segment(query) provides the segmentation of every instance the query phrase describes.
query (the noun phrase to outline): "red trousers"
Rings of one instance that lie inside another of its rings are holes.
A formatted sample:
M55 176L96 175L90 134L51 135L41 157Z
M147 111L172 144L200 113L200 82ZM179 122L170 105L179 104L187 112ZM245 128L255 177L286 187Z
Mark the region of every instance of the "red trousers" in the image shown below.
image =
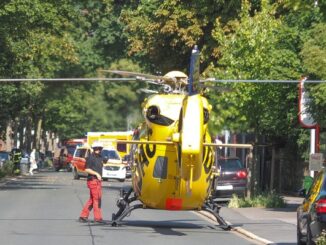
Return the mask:
M101 204L102 192L102 185L100 180L94 179L93 180L89 180L87 181L87 185L90 191L90 197L89 199L84 206L80 215L80 217L88 218L89 214L92 209L94 210L94 220L97 221L102 220Z

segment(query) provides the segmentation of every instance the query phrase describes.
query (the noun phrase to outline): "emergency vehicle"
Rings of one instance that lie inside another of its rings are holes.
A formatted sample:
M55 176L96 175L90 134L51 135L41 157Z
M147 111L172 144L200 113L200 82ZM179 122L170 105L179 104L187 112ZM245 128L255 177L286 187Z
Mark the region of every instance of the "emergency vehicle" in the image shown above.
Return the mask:
M122 158L129 154L131 145L130 144L122 143L118 143L115 141L120 140L131 140L133 135L133 131L114 131L112 132L88 132L87 135L87 143L90 147L94 141L98 141L102 142L105 146L113 146L118 152L121 158Z
M122 160L119 154L115 148L111 146L104 146L101 152L102 157L106 160L103 166L102 175L103 180L113 179L117 179L121 182L125 181L126 177L126 165L122 163ZM87 177L87 172L85 171L86 163L86 159L91 152L91 148L87 145L77 147L74 156L72 160L73 172L73 178L78 179L81 177Z
M58 170L66 168L69 173L72 169L72 164L71 164L75 150L76 150L77 146L81 146L85 144L86 142L86 138L82 138L80 139L70 139L66 141L59 147L55 150L53 158L53 166L55 170L56 171L60 171Z

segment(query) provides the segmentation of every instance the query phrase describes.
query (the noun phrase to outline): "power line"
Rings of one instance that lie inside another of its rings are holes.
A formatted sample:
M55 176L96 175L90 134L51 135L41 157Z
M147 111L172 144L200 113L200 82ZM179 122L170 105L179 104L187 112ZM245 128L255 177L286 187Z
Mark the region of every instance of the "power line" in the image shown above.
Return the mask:
M127 78L2 78L1 77L0 82L31 82L35 81L50 82L72 82L103 81L121 82L138 81L147 81L147 79ZM239 80L221 79L209 78L207 79L202 80L198 81L201 83L210 82L217 82L221 83L225 82L225 83L229 82L234 83L299 83L299 80ZM326 81L324 80L306 80L305 83L326 83ZM149 82L153 79L148 79Z
M201 83L208 82L221 82L221 83L225 82L242 83L299 83L299 80L226 80L211 78L207 78L209 79L201 80L200 81ZM305 83L326 83L326 81L322 80L306 80Z

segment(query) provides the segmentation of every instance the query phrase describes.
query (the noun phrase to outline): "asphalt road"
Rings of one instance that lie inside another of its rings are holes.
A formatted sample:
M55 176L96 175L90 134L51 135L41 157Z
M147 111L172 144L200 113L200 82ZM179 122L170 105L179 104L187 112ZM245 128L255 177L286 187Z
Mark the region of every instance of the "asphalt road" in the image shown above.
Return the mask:
M85 179L73 180L71 173L63 172L43 171L32 176L25 176L0 184L0 244L7 245L73 245L131 244L136 245L184 244L188 245L199 244L258 244L256 242L231 231L224 231L214 222L195 212L179 212L152 210L136 210L129 216L125 218L121 226L115 227L108 225L89 223L84 224L77 222L82 206L88 198L88 192ZM112 180L103 183L103 218L110 221L112 213L118 211L115 204L121 187L130 185L130 182L121 183L117 181Z

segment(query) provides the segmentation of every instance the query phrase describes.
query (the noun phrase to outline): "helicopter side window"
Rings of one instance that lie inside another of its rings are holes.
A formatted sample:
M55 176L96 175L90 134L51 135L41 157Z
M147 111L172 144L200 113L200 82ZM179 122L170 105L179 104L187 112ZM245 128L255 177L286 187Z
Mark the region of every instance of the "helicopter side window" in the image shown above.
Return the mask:
M209 120L209 112L205 107L203 112L204 114L204 124L206 124Z
M167 157L159 156L158 156L156 160L153 173L153 177L155 178L166 179L167 177L167 167L168 159Z

